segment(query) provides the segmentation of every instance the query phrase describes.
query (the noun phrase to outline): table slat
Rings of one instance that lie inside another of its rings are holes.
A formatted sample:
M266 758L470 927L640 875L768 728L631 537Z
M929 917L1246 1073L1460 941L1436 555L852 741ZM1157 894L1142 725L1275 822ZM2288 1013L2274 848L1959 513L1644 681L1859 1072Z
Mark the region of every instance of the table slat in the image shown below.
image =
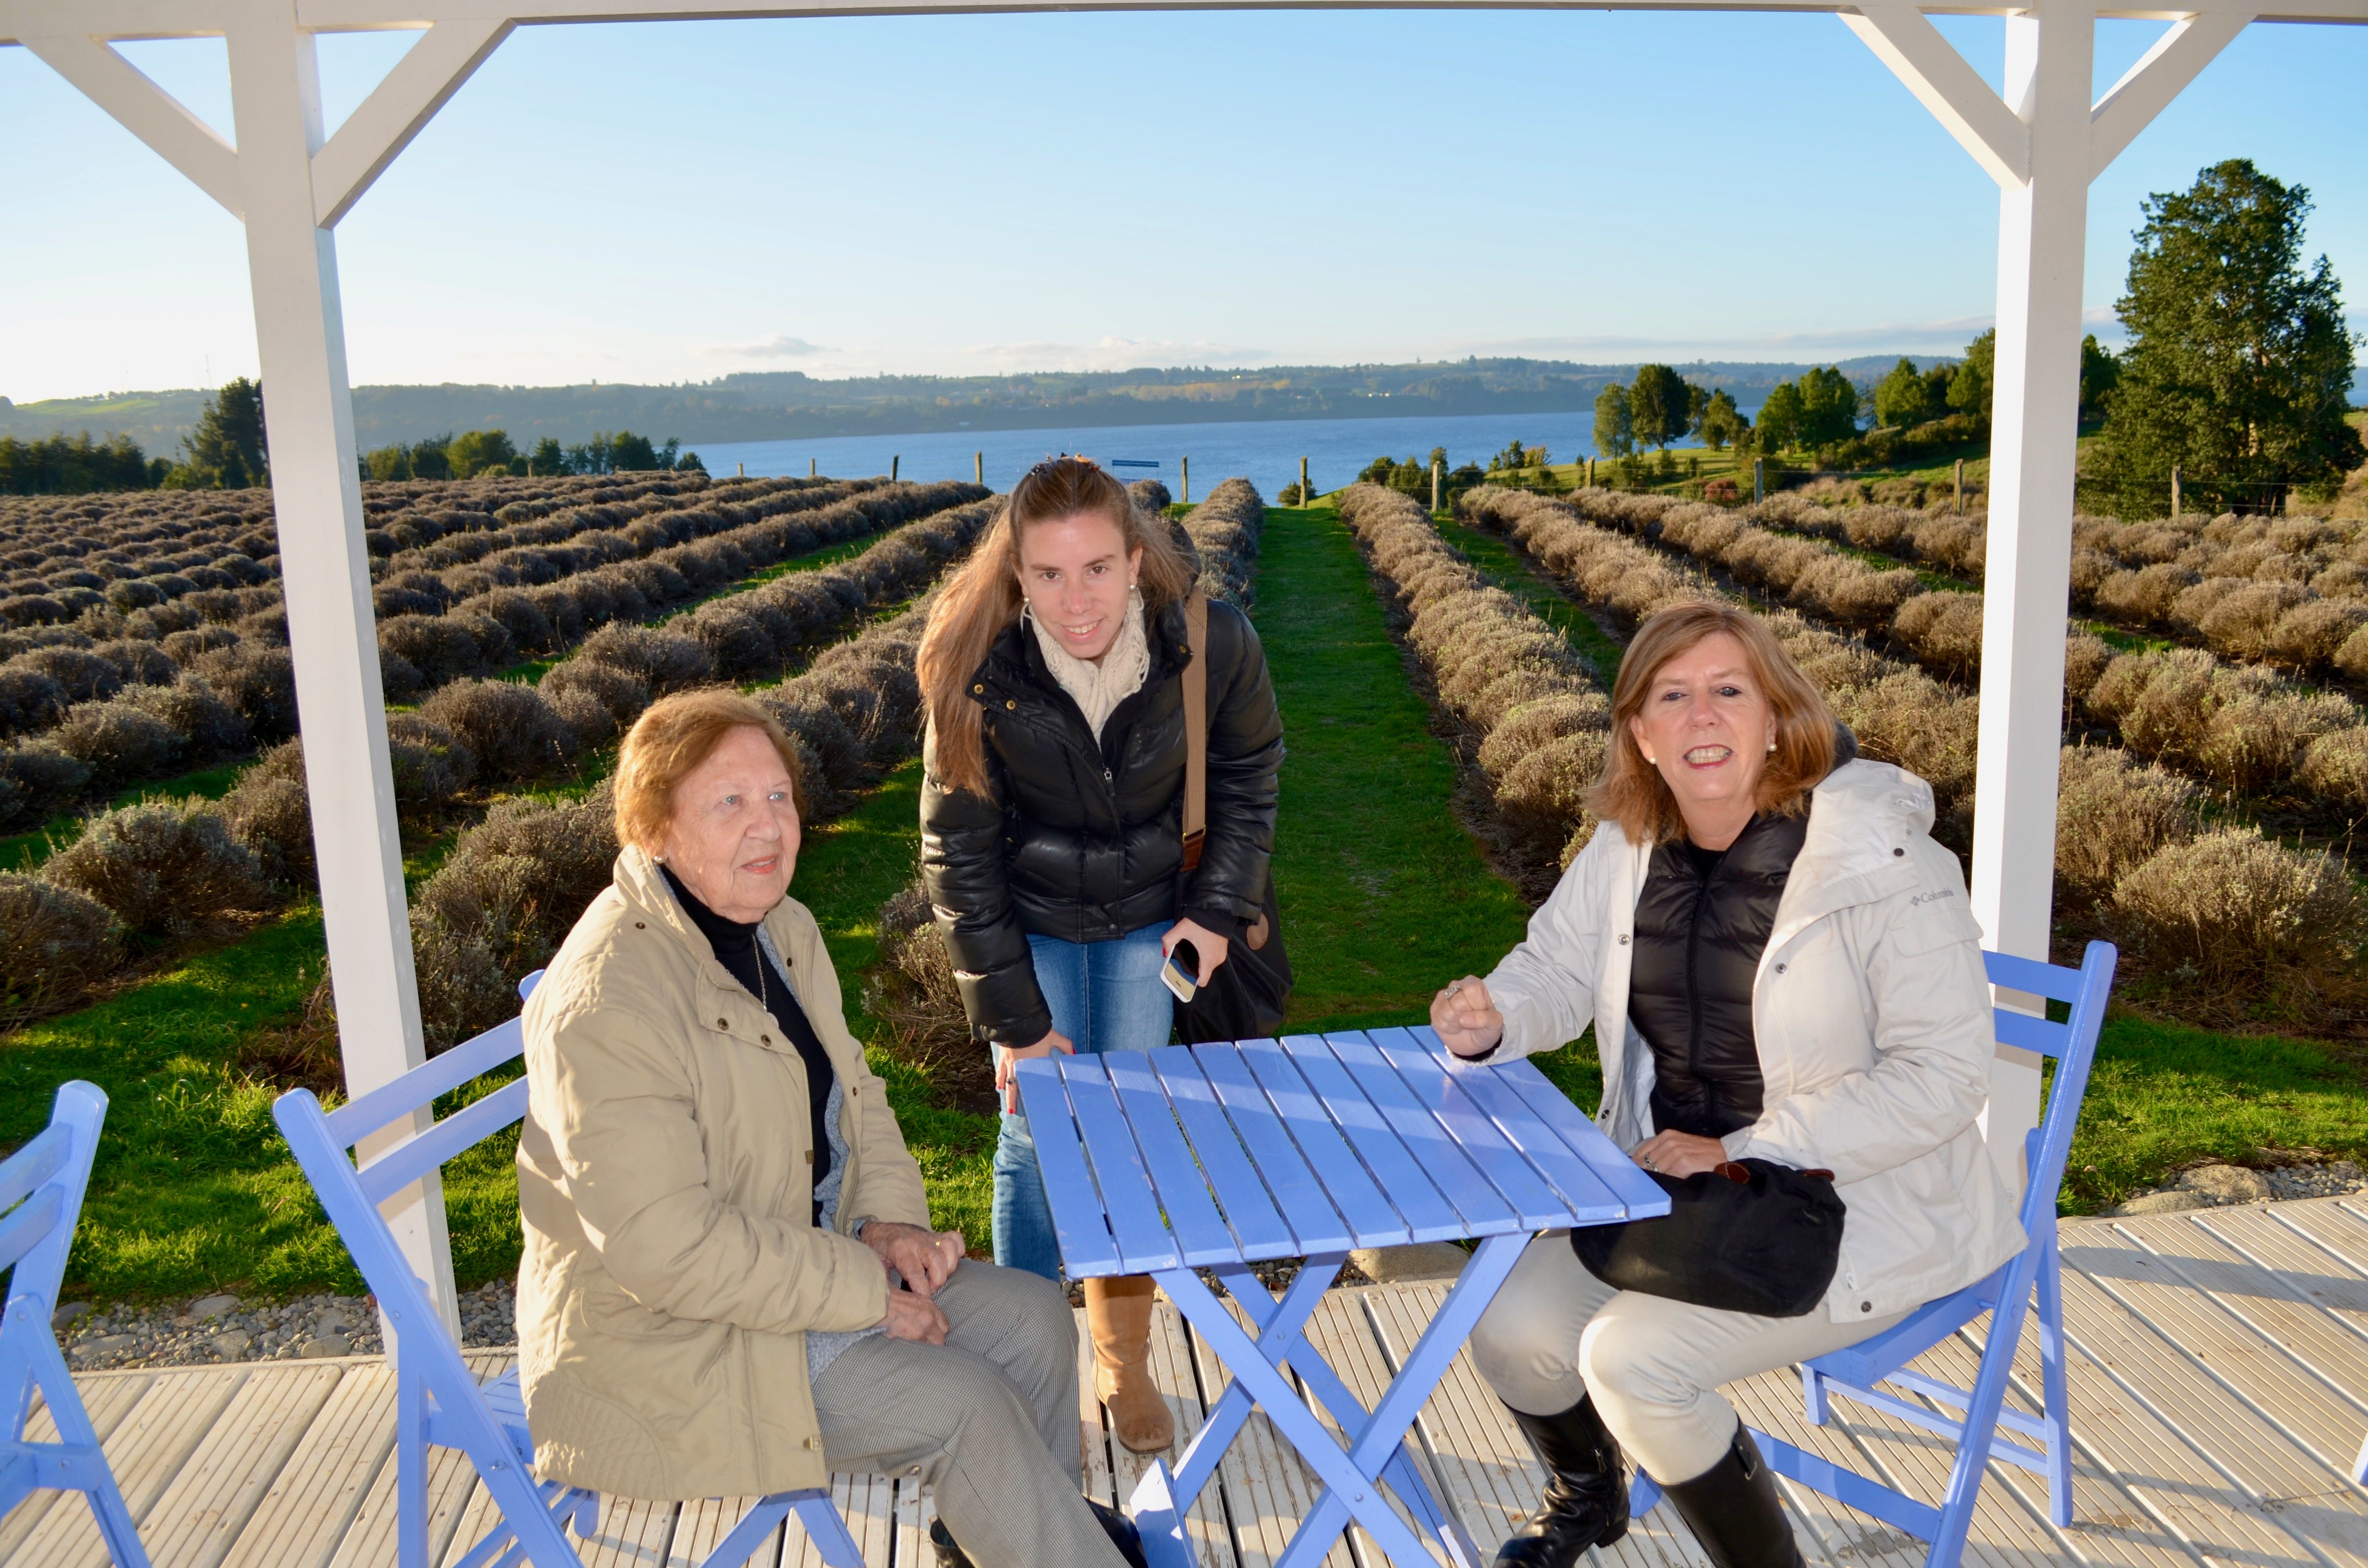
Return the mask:
M1494 1187L1362 1033L1349 1032L1325 1036L1328 1046L1450 1203L1463 1216L1466 1235L1478 1236L1529 1228L1510 1203Z
M1628 1219L1625 1202L1543 1120L1504 1079L1520 1072L1537 1074L1534 1065L1520 1058L1501 1067L1472 1069L1449 1074L1531 1165L1571 1207L1575 1223L1595 1223ZM1427 1025L1409 1030L1419 1046L1443 1065L1444 1047Z
M1413 1239L1407 1224L1372 1177L1288 1055L1272 1040L1237 1041L1238 1050L1336 1208L1349 1223L1358 1245L1370 1247L1402 1246Z
M1030 1059L1016 1062L1015 1071L1023 1112L1028 1119L1065 1271L1074 1278L1121 1273L1120 1255L1093 1182L1058 1067L1050 1059Z
M1403 1028L1369 1030L1368 1040L1446 1127L1499 1191L1518 1208L1524 1224L1539 1230L1570 1223L1568 1210L1540 1175L1452 1078L1437 1057Z
M1099 1054L1086 1053L1060 1057L1061 1074L1110 1220L1110 1228L1129 1274L1178 1267L1182 1261L1176 1239L1166 1221L1129 1122L1121 1108Z
M1213 1191L1247 1261L1296 1256L1301 1249L1253 1166L1222 1106L1189 1047L1162 1047L1148 1053L1148 1060L1190 1140L1196 1160Z
M1206 1267L1240 1261L1243 1255L1211 1197L1207 1179L1198 1165L1146 1056L1139 1051L1107 1052L1100 1058L1135 1137L1187 1266Z
M1406 1222L1415 1242L1460 1240L1465 1233L1462 1220L1374 1107L1318 1035L1285 1036L1281 1042L1385 1196Z
M1256 1167L1304 1253L1347 1250L1357 1244L1253 1076L1237 1048L1225 1044L1196 1048L1193 1052Z
M1668 1195L1582 1111L1530 1063L1527 1073L1504 1072L1499 1079L1514 1089L1548 1127L1555 1131L1626 1207L1632 1219L1667 1213Z

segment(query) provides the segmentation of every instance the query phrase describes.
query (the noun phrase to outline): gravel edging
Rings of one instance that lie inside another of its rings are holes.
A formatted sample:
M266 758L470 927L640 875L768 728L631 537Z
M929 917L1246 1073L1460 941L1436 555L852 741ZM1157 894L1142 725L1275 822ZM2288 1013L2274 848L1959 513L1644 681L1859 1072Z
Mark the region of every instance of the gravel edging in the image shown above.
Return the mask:
M2165 1187L2134 1194L2119 1205L2100 1211L2099 1217L2130 1217L2274 1201L2352 1195L2368 1189L2368 1175L2354 1161L2341 1160L2260 1170L2222 1164L2209 1164L2182 1172Z
M139 1306L125 1304L97 1312L85 1302L63 1303L52 1318L72 1368L76 1372L377 1355L384 1350L374 1297L314 1293L282 1302L245 1302L233 1295L215 1294L180 1302ZM464 1348L509 1346L516 1343L514 1280L499 1279L459 1296Z

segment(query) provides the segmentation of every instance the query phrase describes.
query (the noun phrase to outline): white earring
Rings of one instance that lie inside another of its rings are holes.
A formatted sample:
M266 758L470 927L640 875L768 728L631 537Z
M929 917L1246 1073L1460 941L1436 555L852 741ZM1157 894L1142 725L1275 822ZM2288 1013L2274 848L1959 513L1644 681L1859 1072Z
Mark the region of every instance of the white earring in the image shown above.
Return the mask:
M1771 738L1768 744L1767 750L1769 754L1773 754L1777 749L1778 744L1776 740Z
M1657 766L1657 758L1648 753L1645 758L1649 766Z

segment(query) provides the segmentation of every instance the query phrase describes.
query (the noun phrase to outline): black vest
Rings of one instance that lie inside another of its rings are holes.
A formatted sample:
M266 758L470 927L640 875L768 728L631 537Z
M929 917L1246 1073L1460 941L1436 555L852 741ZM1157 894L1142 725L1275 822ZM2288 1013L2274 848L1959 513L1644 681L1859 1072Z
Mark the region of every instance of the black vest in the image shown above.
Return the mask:
M1681 838L1655 846L1635 918L1629 1016L1653 1051L1656 1080L1649 1104L1656 1129L1716 1138L1754 1122L1761 1112L1763 1089L1751 1013L1753 983L1793 864L1804 843L1808 824L1804 815L1756 817L1727 850L1713 855Z

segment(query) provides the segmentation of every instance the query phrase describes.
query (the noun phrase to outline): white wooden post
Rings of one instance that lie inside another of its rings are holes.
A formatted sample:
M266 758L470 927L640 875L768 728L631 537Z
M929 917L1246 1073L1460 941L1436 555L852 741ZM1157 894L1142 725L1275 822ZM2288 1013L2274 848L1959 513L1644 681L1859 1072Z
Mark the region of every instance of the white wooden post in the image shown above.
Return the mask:
M2001 190L1993 433L1990 472L1972 907L1993 949L2044 960L2049 950L2077 434L2094 11L2088 0L2039 0L2032 10L2007 18L2006 103L2028 130L2028 179ZM2022 1187L2024 1133L2037 1124L2042 1080L2036 1053L1999 1047L1986 1125L1993 1154L2016 1192ZM2037 999L2001 993L1998 1003L2038 1012Z
M316 225L312 158L324 143L313 37L296 28L286 5L253 4L228 35L234 115L282 573L327 941L347 1094L359 1096L425 1062L386 731L332 233ZM458 1337L459 1323L440 1183L432 1176L386 1206L394 1233ZM366 1159L431 1124L427 1113L387 1130L358 1151Z

